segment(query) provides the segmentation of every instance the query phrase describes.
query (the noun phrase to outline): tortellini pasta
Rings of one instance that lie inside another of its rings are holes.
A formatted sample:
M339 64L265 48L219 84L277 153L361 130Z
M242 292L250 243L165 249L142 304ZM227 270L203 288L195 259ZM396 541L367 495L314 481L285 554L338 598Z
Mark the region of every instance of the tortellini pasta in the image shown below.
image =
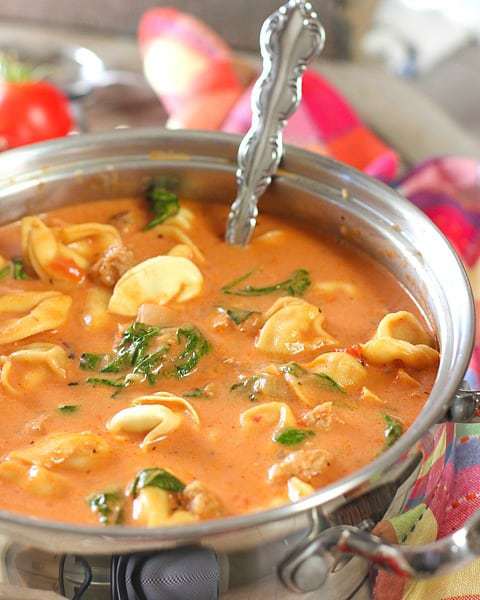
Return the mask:
M183 418L167 407L157 404L151 405L138 405L129 407L122 410L117 413L106 423L106 429L112 433L147 433L143 440L141 447L147 447L152 444L161 441L165 436L178 428Z
M82 320L86 327L93 330L103 328L111 321L112 317L108 310L108 307L110 299L110 292L105 288L98 286L93 286L87 291L83 308Z
M293 374L286 372L283 374L286 382L299 400L304 404L311 407L316 405L320 401L319 394L319 389L318 385L315 385L315 381L307 375L301 378L297 377Z
M171 493L163 489L151 486L142 487L136 494L133 504L133 520L149 527L194 522L200 519L208 519L223 516L225 512L223 505L219 498L199 480L193 480L185 486L182 491Z
M420 369L431 367L437 364L439 360L439 356L438 351L428 346L421 344L415 345L405 341L392 338L375 338L362 345L362 354L369 363L381 365L399 360L406 366Z
M367 387L363 386L361 393L361 400L372 404L381 405L386 403L385 401L381 399L378 395L373 392Z
M344 295L351 298L355 298L357 295L357 287L353 284L349 282L333 280L326 281L315 283L315 289L321 294L323 298L329 300L334 298L339 295Z
M420 384L418 380L417 380L405 371L405 370L400 368L397 373L396 380L396 381L409 387L415 388L419 386Z
M0 480L7 481L15 484L26 491L35 495L48 497L62 494L69 485L66 478L43 467L6 458L7 459L0 463Z
M303 481L297 477L291 477L287 483L288 495L290 502L295 502L299 500L304 497L311 495L315 490L311 485Z
M367 369L355 358L347 352L328 352L320 355L309 363L304 365L306 369L315 373L323 373L327 375L344 388L357 387L362 385L365 381L367 377Z
M165 304L171 301L184 302L196 297L200 294L203 286L203 277L197 266L189 259L176 256L158 256L146 260L127 271L116 284L109 305L109 311L116 314L127 316L134 316L141 305L146 303Z
M170 494L164 490L152 487L145 487L139 491L138 496L134 499L133 506L133 519L140 524L149 527L155 527L165 525L171 525L198 521L197 517L190 512L179 508L173 510Z
M185 207L181 207L177 214L166 219L164 223L170 225L175 226L188 231L192 228L195 217L192 211ZM155 226L155 231L158 232L160 225Z
M152 394L140 396L131 401L133 406L158 404L165 405L171 405L173 410L185 412L189 414L194 424L199 425L200 423L200 419L197 412L191 403L184 398L169 392L159 391Z
M158 392L151 395L141 396L133 400L131 406L120 411L111 418L106 425L107 430L113 433L146 433L141 445L142 448L146 448L162 440L170 433L178 429L182 421L182 412L188 412L196 426L200 423L198 414L191 404L186 400L167 392ZM177 410L166 406L169 404Z
M396 313L387 314L381 321L373 338L369 341L362 345L362 353L366 360L373 364L384 364L400 360L405 366L422 369L436 365L439 360L439 352L432 347L434 343L433 338L428 334L414 315L406 311L401 311Z
M47 281L58 278L52 267L54 261L61 253L61 248L52 230L46 226L44 222L37 217L25 217L21 223L21 236L23 257L28 265L29 264L43 281Z
M325 317L319 308L299 298L285 297L277 300L265 314L265 322L259 333L255 344L258 349L275 355L292 355L306 351L311 351L326 346L336 345L336 340L323 329L323 325Z
M113 245L121 245L121 239L117 230L111 225L95 223L89 223L70 225L64 227L50 228L38 217L24 217L21 223L22 253L26 261L43 281L70 280L79 280L97 257L109 247Z
M16 363L28 363L32 368L28 371L27 376L31 379L36 367L41 370L46 368L60 379L65 379L68 362L68 357L64 348L56 344L46 343L33 343L13 352L8 356L0 357L0 361L2 365L0 373L0 380L4 388L11 393L15 395L21 394L24 390L23 386L16 386L12 378L12 371ZM25 377L23 383L25 386Z
M75 257L82 256L89 265L97 256L105 251L111 246L121 245L122 241L119 233L116 228L111 225L96 223L82 223L69 225L62 227L57 230L58 239L73 253Z
M181 250L182 254L179 254L180 251L178 245L167 254L178 256L184 256L187 258L195 259L201 263L205 260L203 254L191 239L185 232L191 230L194 219L194 215L189 209L182 207L176 215L168 218L164 223L157 225L154 229L155 233L178 242L180 246L185 246L189 248L191 256L185 255L185 249Z
M72 301L71 297L56 291L38 292L27 291L21 293L0 295L0 317L7 314L10 318L0 321L0 345L21 340L36 334L58 328L66 321Z
M197 261L202 262L204 261L204 257L202 253L187 234L181 230L178 226L172 225L166 223L156 227L156 232L164 236L172 239L178 242L179 244L187 246L191 251L193 256Z
M274 437L275 433L287 427L292 427L296 426L296 419L290 407L286 403L280 402L267 402L248 409L242 412L240 416L240 424L242 428L251 429L260 426L267 426L274 427Z
M95 468L109 457L111 452L110 445L100 436L87 431L76 433L61 433L49 435L34 444L23 449L12 451L7 458L15 460L28 464L49 469L64 469L82 472Z
M189 245L185 244L178 244L171 248L167 254L170 256L177 256L189 259L189 260L193 260L195 256L193 250Z
M49 435L36 443L23 449L12 451L0 465L0 479L13 482L27 491L37 495L46 496L59 495L69 486L67 477L53 471L62 470L84 472L95 468L107 459L110 454L110 446L102 437L89 432L80 433L64 433Z
M419 320L411 313L407 311L399 311L394 313L390 313L383 317L377 328L374 338L381 338L388 337L405 341L415 345L422 344L433 346L433 338L424 328Z

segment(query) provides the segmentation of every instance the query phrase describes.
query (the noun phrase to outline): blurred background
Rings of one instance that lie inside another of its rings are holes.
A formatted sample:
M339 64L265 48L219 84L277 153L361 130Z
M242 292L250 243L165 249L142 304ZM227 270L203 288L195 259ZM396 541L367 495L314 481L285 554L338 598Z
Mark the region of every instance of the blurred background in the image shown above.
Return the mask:
M343 94L369 126L398 151L406 163L412 164L434 154L455 153L480 158L478 139L480 132L480 1L474 0L313 0L327 33L327 43L318 69ZM138 25L143 13L154 6L167 5L149 0L84 0L77 2L62 0L1 0L0 5L0 49L46 67L50 78L66 92L72 102L77 130L95 131L127 126L164 124L168 113L142 74L143 66L137 40ZM278 0L243 0L239 3L220 0L172 0L167 4L201 19L233 49L240 64L250 63L252 70L256 58L260 28L264 19L281 4ZM240 68L247 80L253 72Z

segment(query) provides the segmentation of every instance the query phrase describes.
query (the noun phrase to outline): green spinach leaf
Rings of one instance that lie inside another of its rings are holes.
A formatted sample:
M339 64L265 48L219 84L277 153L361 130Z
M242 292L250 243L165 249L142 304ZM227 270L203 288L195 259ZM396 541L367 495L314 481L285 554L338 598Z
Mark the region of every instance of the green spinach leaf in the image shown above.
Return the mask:
M79 365L80 369L87 371L96 371L99 367L101 363L105 356L101 354L90 353L86 352L88 353L83 353L80 357L80 361Z
M383 417L385 424L384 434L385 440L385 448L390 448L401 436L403 432L403 426L401 422L387 414L384 414Z
M183 378L192 372L196 367L200 359L211 351L211 345L197 327L191 326L177 329L177 342L180 344L184 343L184 349L179 355L174 363L175 373L177 378Z
M165 469L159 468L146 468L139 472L136 476L131 486L129 493L134 497L136 497L141 489L148 487L155 487L166 491L176 493L181 492L185 489L185 484Z
M256 374L248 377L242 376L239 381L230 387L230 391L239 392L246 395L251 402L258 400L258 395L263 392L268 380L266 375L262 374Z
M64 404L62 405L58 405L57 409L60 413L65 414L72 414L78 411L79 407L79 405L68 404Z
M163 185L153 183L147 190L147 198L150 208L154 215L154 218L145 226L145 230L149 230L160 224L179 213L180 207L178 196Z
M11 266L9 263L2 268L0 270L0 280L3 279L9 275L11 271Z
M314 381L322 387L326 389L344 394L346 394L345 389L329 375L325 373L312 373L300 366L298 363L290 362L280 367L280 371L293 376L299 379L308 379Z
M344 394L346 394L346 390L330 376L325 373L314 373L316 380L321 386L334 391Z
M203 398L208 397L208 393L206 389L206 386L202 387L198 387L188 391L182 394L184 398Z
M11 262L12 264L12 277L16 280L28 280L29 278L27 274L24 269L23 261L19 258L13 258Z
M315 435L314 431L310 430L293 428L286 428L275 436L275 441L283 445L297 445L305 441L306 439Z
M105 378L99 378L91 377L86 379L86 383L90 384L94 386L99 386L97 385L117 388L123 388L127 386L124 379L113 380Z
M309 272L305 269L298 269L287 279L269 286L259 287L248 285L242 288L236 287L249 277L253 271L251 271L227 284L221 288L223 293L228 295L247 296L260 296L278 292L282 292L291 296L302 296L311 284L311 280Z
M217 309L227 315L237 326L243 323L253 315L256 314L260 314L259 311L251 310L236 308L229 308L221 306Z
M97 514L101 524L106 525L113 525L121 523L124 503L124 498L119 490L110 490L92 494L92 495L87 498L87 503L93 513Z
M129 367L136 367L146 356L148 347L152 339L159 335L162 328L145 324L139 322L135 322L123 332L121 339L114 351L113 356L109 363L100 370L104 373L117 373Z

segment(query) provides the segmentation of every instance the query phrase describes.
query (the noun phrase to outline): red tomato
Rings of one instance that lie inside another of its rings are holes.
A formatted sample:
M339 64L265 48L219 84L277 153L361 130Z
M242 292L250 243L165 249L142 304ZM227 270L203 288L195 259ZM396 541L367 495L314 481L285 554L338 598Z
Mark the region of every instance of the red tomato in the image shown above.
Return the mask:
M17 82L0 81L0 150L7 149L48 139L64 136L72 129L72 123L68 101L64 94L51 84L45 81Z

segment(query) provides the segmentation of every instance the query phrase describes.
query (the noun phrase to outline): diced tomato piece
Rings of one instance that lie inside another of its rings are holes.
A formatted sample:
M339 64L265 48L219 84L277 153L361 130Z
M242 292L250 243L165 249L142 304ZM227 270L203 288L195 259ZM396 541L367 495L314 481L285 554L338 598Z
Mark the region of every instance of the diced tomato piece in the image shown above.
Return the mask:
M78 266L73 260L67 258L61 257L56 258L50 263L49 268L57 272L61 278L68 280L78 282L85 278L86 274L86 271Z
M346 349L345 352L346 352L359 360L363 359L362 358L362 353L361 346L358 344L354 344Z

